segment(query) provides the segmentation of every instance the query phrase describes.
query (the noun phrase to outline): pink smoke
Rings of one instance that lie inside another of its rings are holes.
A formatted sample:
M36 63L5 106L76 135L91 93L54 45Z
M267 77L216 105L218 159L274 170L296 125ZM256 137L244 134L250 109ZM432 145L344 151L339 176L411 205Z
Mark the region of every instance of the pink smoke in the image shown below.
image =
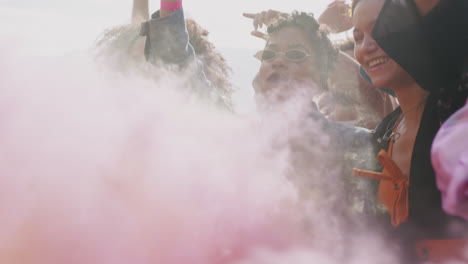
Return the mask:
M70 56L65 64L62 59L24 58L4 54L2 64L0 117L2 128L0 134L0 165L0 263L224 263L246 256L250 250L260 246L275 249L284 249L299 238L296 212L292 207L296 198L294 189L283 176L287 165L284 152L271 150L251 132L254 126L253 120L243 120L228 114L215 114L211 108L205 109L172 91L166 92L153 83L136 78L126 78L102 71L90 62ZM168 90L177 84L165 83Z
M355 243L344 242L347 231L339 227L340 216L324 208L341 197L321 185L328 181L337 184L332 171L318 170L326 151L328 141L317 126L308 127L314 131L311 151L314 158L307 162L308 182L320 182L306 200L287 176L292 166L293 148L288 145L289 140L299 140L306 132L296 129L301 120L296 116L288 119L288 115L259 122L256 117L240 117L200 103L182 89L177 89L185 80L158 69L152 69L164 77L156 83L133 76L123 76L105 71L80 54L57 58L18 55L10 49L2 49L0 65L0 147L0 263L77 263L149 263L182 264L262 263L274 259L292 263L298 258L303 262L337 263L338 252L345 248L353 248L352 263L393 263L392 258L385 253L370 256L367 251L382 252L382 241L356 236ZM312 238L305 223L313 227Z
M439 131L434 141L432 149L432 162L437 175L437 187L441 190L442 194L443 207L446 212L450 214L460 216L468 220L468 142L467 138L468 124L468 105L466 105L446 121Z

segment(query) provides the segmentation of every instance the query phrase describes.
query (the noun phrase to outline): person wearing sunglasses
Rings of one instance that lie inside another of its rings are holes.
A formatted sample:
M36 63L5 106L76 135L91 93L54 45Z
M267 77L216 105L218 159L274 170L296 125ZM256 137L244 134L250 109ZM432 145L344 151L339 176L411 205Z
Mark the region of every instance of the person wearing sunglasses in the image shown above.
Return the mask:
M285 52L276 52L272 50L265 49L256 53L255 56L258 59L263 62L270 62L276 59L279 55L283 55L289 61L294 62L298 62L302 61L308 57L313 56L305 51L298 49L292 49Z
M261 61L260 69L255 78L253 84L257 100L257 105L261 106L265 97L280 99L288 98L290 94L299 93L309 96L316 105L321 113L329 119L371 129L387 114L391 112L396 104L388 95L374 88L370 84L360 77L358 64L350 57L336 49L331 43L327 33L313 16L304 12L288 14L270 10L256 14L250 13L244 13L245 17L253 20L255 30L251 34L267 41L265 48L254 55ZM259 31L259 25L268 26L266 34Z
M266 104L276 104L288 99L295 94L299 93L308 97L312 103L315 95L328 86L328 75L335 65L336 59L338 53L325 34L319 30L319 25L311 15L304 13L294 13L291 15L286 15L274 25L270 26L268 30L269 38L264 49L254 55L261 61L259 70L252 83L255 92L257 104L260 109Z
M280 81L285 81L285 77L289 78L288 83L296 88L300 87L302 91L313 101L326 116L332 120L350 122L354 125L369 128L373 128L382 117L393 109L395 104L389 97L377 91L358 75L358 64L344 54L339 54L331 45L325 33L319 29L319 25L312 16L304 13L291 16L276 27L272 27L271 34L266 53L262 52L256 55L262 62L258 73L253 81L253 85L259 108L261 109L263 104L259 98L265 98L266 92L271 93L274 89L278 98L285 98L286 94L297 92L290 89L278 90L274 87L281 86ZM142 24L142 35L146 36L145 55L149 62L159 65L175 64L180 68L191 68L186 66L195 62L201 80L205 79L206 67L195 54L192 46L187 44L190 39L180 18L184 17L181 1L168 1L179 6L175 11L162 0L161 10L152 15L150 20ZM291 42L296 42L296 37L300 37L301 46L287 47L288 54L280 54L276 57L272 52L284 52L284 49L278 50L271 46L271 41L286 39ZM279 69L276 65L275 76L268 76L269 80L264 79L269 66L281 61L283 62ZM281 34L295 31L294 36L275 36ZM208 82L202 80L201 90L213 90L202 88L207 85L211 86ZM163 37L163 32L171 32ZM169 38L174 42L168 42Z

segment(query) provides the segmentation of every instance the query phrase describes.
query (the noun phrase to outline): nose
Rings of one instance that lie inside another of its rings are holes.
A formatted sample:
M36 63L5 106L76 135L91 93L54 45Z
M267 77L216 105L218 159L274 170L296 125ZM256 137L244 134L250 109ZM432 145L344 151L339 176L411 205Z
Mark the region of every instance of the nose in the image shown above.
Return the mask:
M272 66L273 68L277 68L286 67L286 61L284 57L284 54L278 54L276 58L272 61Z
M370 34L366 34L364 37L361 47L362 50L367 53L371 53L377 50L379 46L378 45L375 40Z

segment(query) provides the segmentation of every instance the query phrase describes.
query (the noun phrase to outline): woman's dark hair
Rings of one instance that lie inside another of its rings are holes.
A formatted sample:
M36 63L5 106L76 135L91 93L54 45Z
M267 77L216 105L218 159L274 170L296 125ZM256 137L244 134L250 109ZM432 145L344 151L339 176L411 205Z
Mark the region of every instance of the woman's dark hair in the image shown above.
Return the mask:
M313 16L314 15L303 12L298 12L296 11L291 14L284 15L279 18L277 22L269 26L267 30L268 34L270 35L283 28L290 27L296 27L301 29L312 44L313 50L312 52L315 57L315 67L319 72L321 86L326 89L328 88L327 82L329 73L333 70L338 56L338 51L332 44L326 31L320 29L320 26Z

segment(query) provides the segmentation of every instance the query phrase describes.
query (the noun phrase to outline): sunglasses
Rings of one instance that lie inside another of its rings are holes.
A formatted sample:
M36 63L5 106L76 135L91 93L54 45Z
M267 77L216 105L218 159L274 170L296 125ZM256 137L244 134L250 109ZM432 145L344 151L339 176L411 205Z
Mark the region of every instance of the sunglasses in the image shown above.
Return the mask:
M302 50L294 49L288 50L285 52L278 52L271 50L266 49L258 52L253 56L263 62L264 61L268 62L271 61L275 60L278 56L283 55L285 56L286 60L293 62L299 62L312 55Z

